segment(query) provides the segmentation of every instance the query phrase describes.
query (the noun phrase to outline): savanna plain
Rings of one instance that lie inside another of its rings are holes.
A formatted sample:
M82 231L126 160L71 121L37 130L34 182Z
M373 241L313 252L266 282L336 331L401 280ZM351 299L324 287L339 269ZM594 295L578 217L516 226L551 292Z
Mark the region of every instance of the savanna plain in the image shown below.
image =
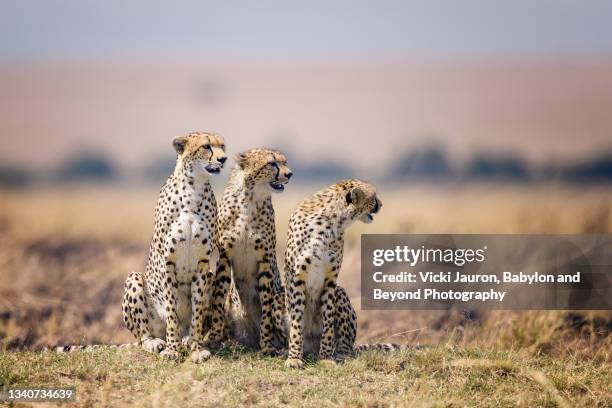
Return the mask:
M309 360L304 370L286 370L283 359L268 357L230 345L217 351L207 363L171 362L136 348L109 349L61 354L40 351L46 346L69 344L115 344L135 341L122 324L120 308L124 279L130 271L143 269L153 222L153 209L158 190L157 186L102 185L0 192L0 386L76 386L77 399L68 406L342 406L575 406L612 407L612 316L610 312L518 311L471 312L395 311L360 311L360 235L366 233L610 233L612 229L612 190L603 188L466 186L437 188L414 185L390 185L379 188L384 207L371 225L355 224L346 236L345 258L339 282L347 289L358 314L358 342L390 342L421 346L393 353L367 352L331 367ZM291 186L285 194L274 196L280 266L282 262L288 218L297 201L322 186Z

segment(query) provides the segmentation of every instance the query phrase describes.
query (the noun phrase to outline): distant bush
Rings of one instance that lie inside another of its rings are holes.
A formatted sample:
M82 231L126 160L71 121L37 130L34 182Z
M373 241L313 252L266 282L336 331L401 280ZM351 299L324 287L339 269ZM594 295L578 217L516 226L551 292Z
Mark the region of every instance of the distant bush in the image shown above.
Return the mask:
M473 158L466 166L465 177L469 180L491 181L495 180L499 181L522 182L531 180L533 177L525 161L516 156L494 157L481 154Z
M524 182L532 179L533 175L526 162L517 156L495 156L482 153L477 155L463 166L453 165L447 153L441 146L430 146L425 148L407 152L397 161L391 172L392 179L424 181L459 180L468 181L491 181Z
M391 177L395 179L403 179L407 178L412 179L432 180L433 179L445 179L453 176L453 171L449 163L446 152L442 148L435 146L431 146L424 149L407 152L397 161L392 171Z
M612 153L608 153L603 155L571 165L566 166L561 172L561 176L564 180L572 182L603 183L612 183Z
M151 161L144 167L142 175L144 180L149 182L162 183L171 175L174 170L175 165L176 161L176 156L172 155L164 155Z
M62 164L55 174L54 180L58 182L68 182L92 180L95 181L104 181L113 179L117 176L117 172L113 163L109 160L101 155L94 153L86 153L73 157Z
M24 168L14 165L0 165L0 187L5 188L21 188L30 186L34 180L34 175L28 170Z

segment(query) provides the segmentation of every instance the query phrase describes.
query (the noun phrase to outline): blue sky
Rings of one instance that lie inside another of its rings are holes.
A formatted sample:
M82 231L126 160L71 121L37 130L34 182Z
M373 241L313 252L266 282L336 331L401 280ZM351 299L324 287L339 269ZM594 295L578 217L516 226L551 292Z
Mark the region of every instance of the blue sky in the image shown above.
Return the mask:
M0 3L0 56L7 59L32 58L93 58L131 55L138 56L158 56L213 55L250 58L281 58L411 56L458 57L592 55L612 54L612 1L528 0L500 1L491 0L383 1L316 1L302 2L276 1L241 2L233 1L154 1L5 0Z

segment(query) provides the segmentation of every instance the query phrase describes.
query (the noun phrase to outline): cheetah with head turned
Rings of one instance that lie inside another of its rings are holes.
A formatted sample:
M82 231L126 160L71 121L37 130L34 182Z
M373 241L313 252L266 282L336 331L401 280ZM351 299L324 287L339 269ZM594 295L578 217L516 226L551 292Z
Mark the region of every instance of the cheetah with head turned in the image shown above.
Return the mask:
M211 315L211 300L214 275L210 269L211 258L217 253L217 211L215 198L209 180L209 176L219 174L226 160L224 140L215 133L195 132L173 139L173 145L177 155L176 165L173 173L162 186L155 210L155 227L144 274L139 272L131 272L126 281L123 302L123 318L127 327L145 349L151 352L158 352L170 359L178 359L181 344L190 343L192 361L200 362L211 356L204 343L204 323Z
M377 196L375 187L371 184L360 180L352 179L339 182L316 193L300 203L290 218L285 259L284 279L286 287L286 303L290 325L289 330L289 351L285 366L293 368L302 368L304 353L318 353L320 360L333 360L334 356L349 355L353 353L356 334L356 314L344 289L337 285L337 278L343 260L344 231L357 219L369 224L373 219L373 215L383 206Z
M225 304L227 328L231 337L244 345L255 348L260 348L263 353L274 354L287 343L281 322L283 318L284 294L276 259L276 239L274 213L271 194L283 192L285 187L292 175L285 156L280 151L263 148L256 148L237 155L236 161L219 207L219 228L220 254L215 297L215 310ZM231 295L228 300L228 290Z

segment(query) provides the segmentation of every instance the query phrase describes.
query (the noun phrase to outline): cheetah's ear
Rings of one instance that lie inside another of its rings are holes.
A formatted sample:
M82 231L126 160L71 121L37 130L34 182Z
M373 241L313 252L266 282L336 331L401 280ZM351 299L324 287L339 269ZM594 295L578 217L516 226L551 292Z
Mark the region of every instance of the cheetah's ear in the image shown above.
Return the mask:
M187 137L183 136L178 136L180 137L175 137L172 142L173 146L175 150L179 155L183 153L185 149L187 142Z
M359 204L359 203L363 202L366 197L366 195L361 188L357 187L353 187L346 195L346 200L347 204Z
M239 153L235 155L234 159L238 167L242 169L244 168L244 164L246 163L246 155L243 153Z

